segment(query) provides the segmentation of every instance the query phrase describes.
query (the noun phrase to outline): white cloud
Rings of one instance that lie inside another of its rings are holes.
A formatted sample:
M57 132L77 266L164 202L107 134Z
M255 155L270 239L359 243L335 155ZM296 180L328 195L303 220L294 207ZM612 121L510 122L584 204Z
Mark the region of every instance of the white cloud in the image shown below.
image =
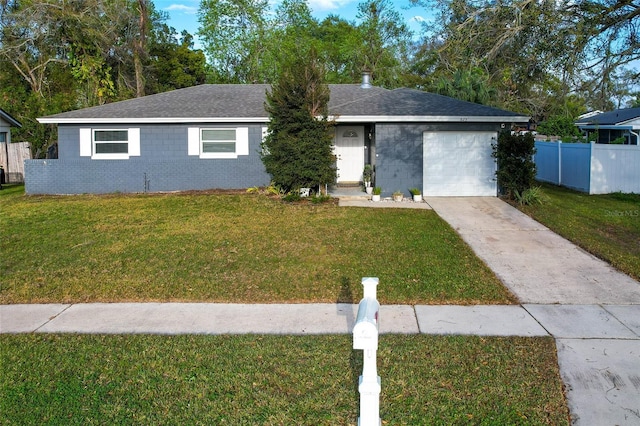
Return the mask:
M409 19L409 21L412 21L420 23L425 22L426 22L426 19L421 16L417 15Z
M355 1L356 0L309 0L308 3L310 8L314 11L320 12L321 11L326 11L335 10L345 6Z
M182 12L188 14L196 14L199 8L182 4L178 4L174 3L163 9L163 10L168 11L173 11Z

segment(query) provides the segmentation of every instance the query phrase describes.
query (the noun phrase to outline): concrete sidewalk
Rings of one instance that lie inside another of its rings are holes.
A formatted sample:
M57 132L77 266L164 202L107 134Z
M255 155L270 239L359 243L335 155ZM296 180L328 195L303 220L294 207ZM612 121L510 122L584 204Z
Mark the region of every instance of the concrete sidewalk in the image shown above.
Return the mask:
M140 333L149 334L347 334L352 332L358 305L352 304L223 304L201 303L96 303L92 304L48 304L0 305L0 333L71 333L116 334ZM497 336L550 336L567 339L617 339L640 340L640 305L490 305L468 306L438 305L382 305L380 309L380 332L400 334L446 334Z

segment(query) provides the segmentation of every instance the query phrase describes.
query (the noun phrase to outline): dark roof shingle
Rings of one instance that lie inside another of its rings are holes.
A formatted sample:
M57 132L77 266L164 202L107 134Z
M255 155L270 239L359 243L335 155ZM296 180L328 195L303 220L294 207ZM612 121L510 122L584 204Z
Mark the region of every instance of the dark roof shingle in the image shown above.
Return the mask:
M595 115L579 121L580 124L595 125L614 125L635 119L640 118L640 108L629 108L625 109L620 109Z
M57 114L46 118L96 118L100 119L115 118L194 118L217 117L266 117L264 106L265 92L271 86L264 84L257 85L200 85L113 103Z
M269 117L264 107L266 93L270 86L266 84L244 85L218 85L206 84L114 103L57 114L43 118L48 122L96 119L100 120L119 119L188 119L226 118L248 119ZM358 84L329 84L331 93L329 109L331 115L340 116L396 117L415 116L419 117L454 116L515 117L522 118L521 114L515 113L434 94L411 89L401 89L389 90L375 86L365 89Z
M395 90L379 93L369 98L356 100L342 105L336 105L333 109L337 114L344 115L393 116L446 117L457 116L512 117L523 117L519 114L483 105L460 100L449 97L407 88L400 88Z

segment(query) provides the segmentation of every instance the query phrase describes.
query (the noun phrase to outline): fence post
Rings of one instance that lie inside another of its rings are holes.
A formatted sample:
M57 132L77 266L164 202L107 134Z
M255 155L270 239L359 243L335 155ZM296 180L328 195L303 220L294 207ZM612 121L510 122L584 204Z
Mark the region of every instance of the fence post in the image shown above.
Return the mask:
M378 345L379 303L376 297L376 288L379 282L378 278L366 277L362 279L364 295L359 304L358 311L353 331L353 349L363 350L363 371L359 379L360 407L360 416L358 420L358 426L377 426L381 425L379 414L379 397L381 389L381 381L377 373L376 358Z
M562 141L558 140L557 144L558 150L558 185L562 185Z

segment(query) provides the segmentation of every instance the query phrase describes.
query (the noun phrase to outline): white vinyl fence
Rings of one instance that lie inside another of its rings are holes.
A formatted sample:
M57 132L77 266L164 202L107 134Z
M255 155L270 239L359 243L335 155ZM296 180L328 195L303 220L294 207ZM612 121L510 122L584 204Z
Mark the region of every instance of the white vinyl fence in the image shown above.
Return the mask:
M640 145L613 145L609 144L545 142L535 141L536 153L534 158L537 168L536 179L542 181L560 185L591 194L604 194L616 192L631 193L640 193Z

